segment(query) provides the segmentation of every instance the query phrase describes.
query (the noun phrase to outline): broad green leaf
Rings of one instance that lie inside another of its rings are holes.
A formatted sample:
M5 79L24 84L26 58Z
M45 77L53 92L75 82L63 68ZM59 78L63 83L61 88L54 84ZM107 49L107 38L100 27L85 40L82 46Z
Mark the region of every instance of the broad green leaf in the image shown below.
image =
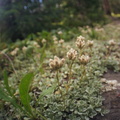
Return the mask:
M32 74L34 73L28 73L28 74L24 76L20 83L19 89L21 101L23 105L26 110L27 111L33 116L30 104L30 100L29 97L30 99L29 95L29 91L30 85L32 81L34 75Z
M13 92L12 94L11 89L9 86L7 73L5 70L4 75L4 84L6 89L10 96L13 96Z

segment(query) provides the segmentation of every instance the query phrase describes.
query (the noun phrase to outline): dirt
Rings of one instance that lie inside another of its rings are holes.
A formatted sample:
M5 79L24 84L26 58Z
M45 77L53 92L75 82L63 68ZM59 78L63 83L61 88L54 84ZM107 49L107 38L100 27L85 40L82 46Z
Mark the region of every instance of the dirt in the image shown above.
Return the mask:
M110 111L109 113L104 116L99 116L101 115L96 116L93 120L120 120L120 86L118 87L117 88L117 89L113 91L103 93L103 96L105 99L103 103L103 106ZM117 80L118 82L119 84L120 82L120 71L119 73L115 73L112 71L108 71L103 77L107 79L108 80Z

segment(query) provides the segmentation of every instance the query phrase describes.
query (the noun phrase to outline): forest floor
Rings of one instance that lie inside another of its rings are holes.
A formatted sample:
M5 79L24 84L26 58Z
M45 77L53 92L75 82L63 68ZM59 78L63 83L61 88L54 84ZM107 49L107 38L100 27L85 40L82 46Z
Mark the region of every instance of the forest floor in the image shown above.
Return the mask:
M99 115L93 119L96 120L120 120L120 85L116 90L103 93L103 96L105 100L104 100L103 104L105 108L109 110L109 113L104 116L99 116ZM114 73L114 72L109 70L107 73L105 73L103 77L107 79L108 80L117 80L119 84L120 82L120 72L118 73Z

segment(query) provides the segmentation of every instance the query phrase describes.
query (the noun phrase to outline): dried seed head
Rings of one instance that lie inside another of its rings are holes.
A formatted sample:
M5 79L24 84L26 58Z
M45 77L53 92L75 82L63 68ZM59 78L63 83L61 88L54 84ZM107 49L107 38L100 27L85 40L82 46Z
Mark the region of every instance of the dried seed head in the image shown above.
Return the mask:
M26 52L27 48L27 47L24 46L22 49L23 52Z
M19 49L20 48L16 48L10 53L13 57L14 56L18 53Z
M69 60L75 60L77 56L77 51L72 48L67 52L67 56Z
M111 41L108 41L108 44L111 46L113 46L117 43L113 40L109 40Z
M81 36L79 36L78 38L77 36L76 46L80 49L84 47L85 45L85 40L84 42L85 38Z
M38 48L40 47L38 43L35 41L34 40L33 45Z
M81 64L87 64L89 62L90 58L88 55L82 55L80 58L79 56L79 60Z
M43 44L46 43L46 39L42 39L42 42Z
M53 40L57 40L57 37L56 36L52 36Z
M94 42L89 40L87 42L87 46L90 47L92 47Z
M59 43L58 40L54 40L54 44L58 45L57 44Z
M49 65L51 69L56 70L62 67L65 61L65 59L63 58L61 59L56 56L54 56L54 59L50 59L49 61Z
M64 42L64 40L62 39L58 42L61 44L65 43Z
M61 35L62 33L62 31L58 31L58 34Z

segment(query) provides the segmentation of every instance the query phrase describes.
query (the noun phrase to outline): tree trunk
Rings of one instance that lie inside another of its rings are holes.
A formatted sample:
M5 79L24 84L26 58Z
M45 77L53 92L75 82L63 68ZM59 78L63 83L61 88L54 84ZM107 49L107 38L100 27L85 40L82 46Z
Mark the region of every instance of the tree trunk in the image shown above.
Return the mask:
M103 8L104 10L107 15L111 15L111 11L110 7L109 0L103 0Z

